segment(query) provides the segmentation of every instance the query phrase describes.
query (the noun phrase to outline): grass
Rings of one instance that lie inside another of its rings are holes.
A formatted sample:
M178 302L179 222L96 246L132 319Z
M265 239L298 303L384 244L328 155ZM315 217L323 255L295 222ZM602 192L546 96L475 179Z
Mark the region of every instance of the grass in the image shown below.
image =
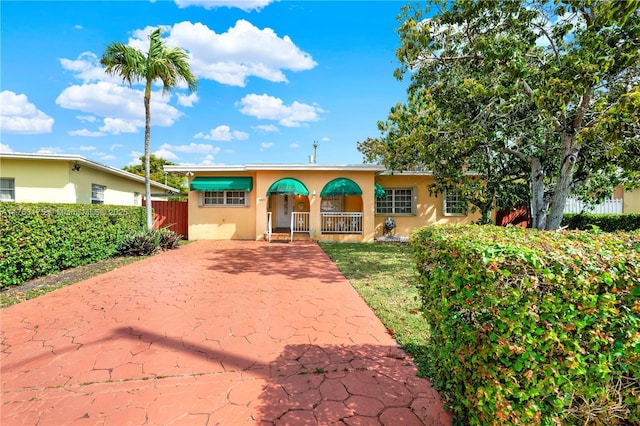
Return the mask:
M110 258L94 263L80 266L56 273L34 279L26 282L18 286L11 286L3 288L0 292L0 308L5 308L40 296L63 287L85 280L97 275L108 272L147 257L141 257L118 257Z
M421 303L417 285L417 275L409 245L401 243L319 243L322 248L350 282L355 289L380 319L389 332L407 352L413 356L418 367L420 376L427 377L426 362L427 351L426 344L429 334L429 328L421 309Z

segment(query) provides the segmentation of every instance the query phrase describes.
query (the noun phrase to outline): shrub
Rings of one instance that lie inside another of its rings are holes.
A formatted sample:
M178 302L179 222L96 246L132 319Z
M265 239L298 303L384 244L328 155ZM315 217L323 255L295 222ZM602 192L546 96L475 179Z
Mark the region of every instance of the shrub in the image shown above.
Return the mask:
M579 231L549 232L510 227L463 226L443 227L436 226L419 229L411 235L411 244L416 256L424 311L432 331L429 347L432 352L429 369L435 385L446 399L452 412L465 424L639 424L640 413L640 233L610 234Z
M632 231L640 229L640 214L634 213L629 213L625 214L564 214L561 226L573 230L589 230L596 227L606 232L625 231Z
M139 231L125 235L121 238L118 244L117 251L119 255L140 256L150 255L163 250L173 249L177 247L181 239L180 235L163 227L162 229Z
M58 271L108 258L116 253L116 244L125 233L144 228L144 209L140 207L96 205L54 204L0 203L0 288L10 285L18 285L27 280Z

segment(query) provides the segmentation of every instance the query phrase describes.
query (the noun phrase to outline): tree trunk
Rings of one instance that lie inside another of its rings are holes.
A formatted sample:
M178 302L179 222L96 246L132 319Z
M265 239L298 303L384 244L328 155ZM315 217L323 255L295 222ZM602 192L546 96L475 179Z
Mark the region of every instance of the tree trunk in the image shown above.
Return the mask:
M542 167L542 164L539 158L530 158L531 172L531 203L530 203L532 223L532 228L539 229L545 229L546 215L546 210L544 176L544 171Z
M545 230L556 230L560 227L567 198L571 191L572 187L574 166L579 153L579 149L575 142L575 137L564 132L560 135L562 143L562 162L557 179L555 189L550 204L550 208Z
M152 81L148 80L146 85L144 97L145 113L145 136L144 149L145 163L144 167L145 173L145 189L146 211L146 219L147 229L151 230L153 226L150 179L150 107L151 85Z

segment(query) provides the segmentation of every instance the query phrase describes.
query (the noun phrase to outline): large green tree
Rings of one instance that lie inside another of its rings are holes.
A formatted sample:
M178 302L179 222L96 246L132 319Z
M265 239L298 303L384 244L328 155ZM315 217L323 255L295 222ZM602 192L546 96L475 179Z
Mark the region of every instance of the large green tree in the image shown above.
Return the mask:
M400 64L395 74L398 80L410 76L407 101L392 108L387 120L378 124L382 136L359 142L358 146L367 161L379 161L396 170L420 167L433 170L439 180L436 192L455 185L469 194L470 171L479 172L483 185L476 184L475 192L483 196L467 198L486 213L490 202L507 194L517 194L523 182L528 184L528 198L534 227L541 229L558 229L566 198L584 185L612 187L614 183L637 182L640 165L640 123L640 26L639 1L518 1L514 0L458 1L434 0L425 8L415 5L405 6L399 18L400 47L396 51Z
M150 154L149 159L149 165L150 179L157 182L163 183L180 190L180 195L185 196L188 191L186 184L186 178L184 174L169 172L164 172L164 165L175 165L175 163L154 155L155 154ZM144 155L139 158L141 163L137 165L132 165L123 167L124 170L139 176L145 176L145 159Z
M197 87L197 79L191 71L187 53L179 47L167 46L161 38L162 29L158 28L152 31L149 37L149 49L146 54L126 44L114 42L108 45L102 57L101 62L108 74L120 76L127 83L131 86L139 81L145 84L144 97L145 119L144 160L145 172L145 200L151 200L150 181L150 138L151 118L150 103L152 83L158 80L162 83L163 93L167 93L181 83L185 83L190 91L195 91ZM153 225L151 202L146 202L146 214L147 226L150 230Z

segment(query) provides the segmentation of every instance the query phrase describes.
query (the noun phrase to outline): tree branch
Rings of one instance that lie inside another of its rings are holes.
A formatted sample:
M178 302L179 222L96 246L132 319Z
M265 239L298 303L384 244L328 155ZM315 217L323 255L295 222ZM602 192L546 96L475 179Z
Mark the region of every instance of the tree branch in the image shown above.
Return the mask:
M519 151L506 147L500 149L501 152L512 155L527 163L531 163L531 157L527 156Z

